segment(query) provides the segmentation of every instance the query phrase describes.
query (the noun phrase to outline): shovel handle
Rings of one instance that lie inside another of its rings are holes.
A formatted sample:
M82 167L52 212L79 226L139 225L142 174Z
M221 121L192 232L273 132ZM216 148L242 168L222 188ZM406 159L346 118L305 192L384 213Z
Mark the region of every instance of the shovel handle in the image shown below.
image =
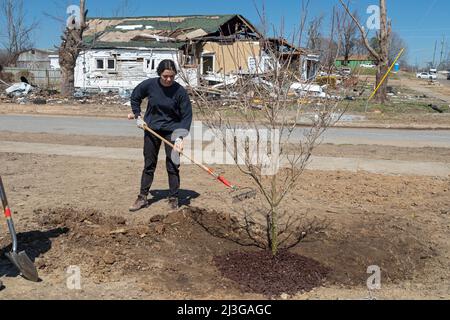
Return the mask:
M4 187L1 176L0 177L0 196L4 210L5 210L5 212L8 207L8 202L6 197L6 193Z
M2 180L1 175L0 177L0 196L2 203L4 211L4 214L7 220L7 223L9 231L11 235L12 241L12 250L14 253L17 252L17 238L15 229L13 221L11 215L11 209L9 208L5 190Z
M221 182L226 186L234 190L238 190L238 188L230 183L230 182L223 177L214 172L211 168L209 168L201 163L190 157L181 150L180 149L179 154L184 156L185 157L193 163L204 170L215 178ZM142 128L142 129L149 132L158 138L173 149L175 149L175 146L169 141L150 128L148 126L145 122ZM134 115L130 113L127 117L129 121L130 120L134 119Z

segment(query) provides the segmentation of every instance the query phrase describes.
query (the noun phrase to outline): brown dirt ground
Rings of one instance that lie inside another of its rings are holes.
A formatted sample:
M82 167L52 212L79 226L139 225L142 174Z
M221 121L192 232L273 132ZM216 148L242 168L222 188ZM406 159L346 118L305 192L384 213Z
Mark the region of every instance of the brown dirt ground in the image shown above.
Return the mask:
M222 235L233 233L232 222L242 217L242 211L257 213L263 202L259 198L233 205L227 191L195 166L182 166L182 212L167 215L168 206L164 201L167 179L162 162L158 167L153 188L153 205L132 215L127 210L137 194L142 162L74 157L0 153L0 173L4 181L21 241L35 258L43 282L32 283L14 275L14 271L5 258L0 258L0 271L6 288L0 292L1 298L76 299L96 298L129 299L254 299L267 297L244 290L240 284L223 277L213 260L215 256L238 250L245 252L255 249L240 246L231 241L213 236L196 222L201 214L205 225L220 228ZM331 270L323 284L309 292L288 295L288 299L358 299L370 297L400 299L450 298L450 244L448 236L450 229L450 183L448 179L410 176L387 176L364 173L306 171L300 183L284 203L283 209L298 217L325 219L328 226L323 231L311 234L290 252L312 259ZM382 289L369 293L365 285L369 275L365 272L370 265L380 265ZM77 265L81 268L82 290L69 290L66 285L69 265ZM239 185L251 185L234 167L222 166L216 169ZM0 248L8 249L9 238L4 224L0 224Z

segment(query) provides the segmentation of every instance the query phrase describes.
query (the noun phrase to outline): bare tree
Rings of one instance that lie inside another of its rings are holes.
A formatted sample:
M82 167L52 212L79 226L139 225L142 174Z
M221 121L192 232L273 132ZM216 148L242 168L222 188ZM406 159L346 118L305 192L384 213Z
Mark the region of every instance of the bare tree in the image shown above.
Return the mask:
M303 43L303 35L305 28L308 14L308 10L310 2L310 0L302 0L301 3L301 14L299 15L300 17L300 24L298 32L299 32L298 39L298 47L302 47Z
M331 27L329 37L324 39L322 42L321 54L322 56L322 65L325 67L330 75L334 66L335 62L338 57L339 52L342 44L342 38L339 26L340 17L341 13L335 9L337 7L333 7L331 23Z
M132 16L137 12L137 8L135 4L134 5L128 0L122 0L112 11L112 17L119 17Z
M339 33L341 37L341 42L340 53L344 58L344 65L348 65L349 58L353 53L358 44L360 37L358 37L358 33L357 26L354 20L349 17L345 12L337 12L337 21ZM358 20L359 20L358 14L355 10L352 15Z
M400 64L406 65L408 57L407 52L407 44L404 40L398 33L394 32L392 32L390 37L389 54L389 60L391 64L402 49L405 49L406 53L403 54L399 60Z
M342 0L339 0L345 10L355 23L360 31L361 36L368 51L375 59L377 64L376 87L380 84L383 77L387 72L389 67L388 65L389 61L389 49L391 29L391 23L387 16L386 0L379 0L380 14L380 29L377 33L377 38L379 46L379 52L370 44L368 36L364 28L355 16L351 12L348 5ZM387 88L388 78L385 80L377 92L376 98L379 103L385 103L387 96Z
M0 35L3 40L0 42L6 51L6 58L3 64L14 64L20 53L28 49L32 48L33 44L31 37L38 24L36 22L26 23L26 13L23 6L23 0L0 0Z
M389 62L393 62L398 54L402 48L407 48L407 46L406 42L402 39L398 33L394 32L392 32L390 36L389 42L389 46L388 55ZM378 52L380 52L379 42L377 38L376 37L372 37L369 42L370 42L371 46ZM407 58L407 56L406 55L402 55L401 62L405 62Z
M295 212L283 209L282 203L288 200L291 193L301 180L302 174L311 159L312 150L320 141L322 134L340 118L345 109L338 110L338 102L329 99L308 97L308 103L304 99L312 83L299 83L300 71L295 61L298 57L299 49L284 50L280 51L276 44L283 43L282 47L286 49L287 45L280 31L276 38L260 40L260 50L254 53L252 60L256 62L248 71L239 69L239 61L248 61L244 42L239 42L240 47L229 54L239 72L230 74L222 73L223 83L213 86L197 86L191 88L199 114L199 118L211 129L242 174L250 178L259 195L257 203L245 212L238 225L238 234L232 239L241 244L270 250L274 256L282 249L290 248L296 245L311 233L320 230L324 225L322 221L309 220ZM303 131L303 135L298 136L297 120L301 117L311 117L310 126ZM231 46L223 46L224 50ZM268 62L264 57L270 57Z
M87 26L86 21L87 11L85 8L85 0L80 0L79 14L76 12L71 18L62 37L62 42L59 48L59 61L62 73L61 84L61 94L64 96L69 96L73 95L74 89L74 71L79 54L83 48L83 34Z
M310 23L308 27L307 34L308 38L307 43L307 48L313 51L317 51L321 49L321 39L322 37L321 30L324 17L325 16L321 15L320 16L313 19Z

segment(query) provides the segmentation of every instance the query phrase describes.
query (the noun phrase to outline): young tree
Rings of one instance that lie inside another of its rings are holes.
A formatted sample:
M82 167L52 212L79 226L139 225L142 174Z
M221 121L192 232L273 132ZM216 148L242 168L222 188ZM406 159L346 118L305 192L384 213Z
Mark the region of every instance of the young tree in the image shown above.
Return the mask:
M62 73L61 84L61 94L64 96L72 96L74 92L74 72L77 58L82 50L83 44L83 34L87 26L86 21L87 11L85 8L85 0L80 0L79 12L75 12L69 19L68 24L62 37L62 42L59 48L59 61Z
M380 14L380 29L377 33L377 40L379 47L378 51L370 44L368 36L364 28L355 16L350 11L348 4L345 4L343 0L339 0L341 4L349 16L350 16L357 26L359 30L365 46L371 55L375 58L377 64L376 87L380 84L383 77L389 69L389 50L391 30L391 23L387 16L386 0L379 0ZM387 96L387 89L388 77L380 87L376 94L376 98L379 103L385 103Z
M199 118L210 128L231 156L234 163L243 174L249 177L258 192L259 198L252 209L245 209L239 225L239 236L231 239L243 245L269 250L275 255L282 249L292 248L309 235L325 227L324 223L315 219L309 220L295 212L284 210L282 204L286 202L294 189L302 180L302 174L311 159L312 150L320 141L322 134L340 118L344 110L339 110L337 102L326 98L313 98L307 94L312 82L299 83L300 71L295 61L298 57L299 49L292 47L288 50L283 37L279 35L273 39L260 39L260 50L255 52L252 60L257 63L247 71L239 69L239 61L247 61L247 51L243 44L231 54L238 73L234 74L220 74L225 81L213 88L206 86L192 87ZM297 121L301 117L311 117L311 125L303 130L297 127ZM309 97L309 102L304 102L305 94ZM261 58L270 57L269 61ZM229 47L223 46L224 50Z
M5 39L1 41L2 46L5 48L6 52L3 59L3 64L6 65L15 63L20 53L33 47L33 43L31 36L38 24L36 22L28 23L26 21L26 13L23 6L23 0L0 0L0 39Z

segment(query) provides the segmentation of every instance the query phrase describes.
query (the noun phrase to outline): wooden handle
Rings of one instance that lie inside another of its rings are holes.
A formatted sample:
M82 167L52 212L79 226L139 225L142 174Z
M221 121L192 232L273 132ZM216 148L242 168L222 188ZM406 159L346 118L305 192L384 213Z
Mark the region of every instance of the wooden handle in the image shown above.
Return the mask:
M4 210L8 207L8 202L6 197L6 193L4 187L1 176L0 177L0 196Z

